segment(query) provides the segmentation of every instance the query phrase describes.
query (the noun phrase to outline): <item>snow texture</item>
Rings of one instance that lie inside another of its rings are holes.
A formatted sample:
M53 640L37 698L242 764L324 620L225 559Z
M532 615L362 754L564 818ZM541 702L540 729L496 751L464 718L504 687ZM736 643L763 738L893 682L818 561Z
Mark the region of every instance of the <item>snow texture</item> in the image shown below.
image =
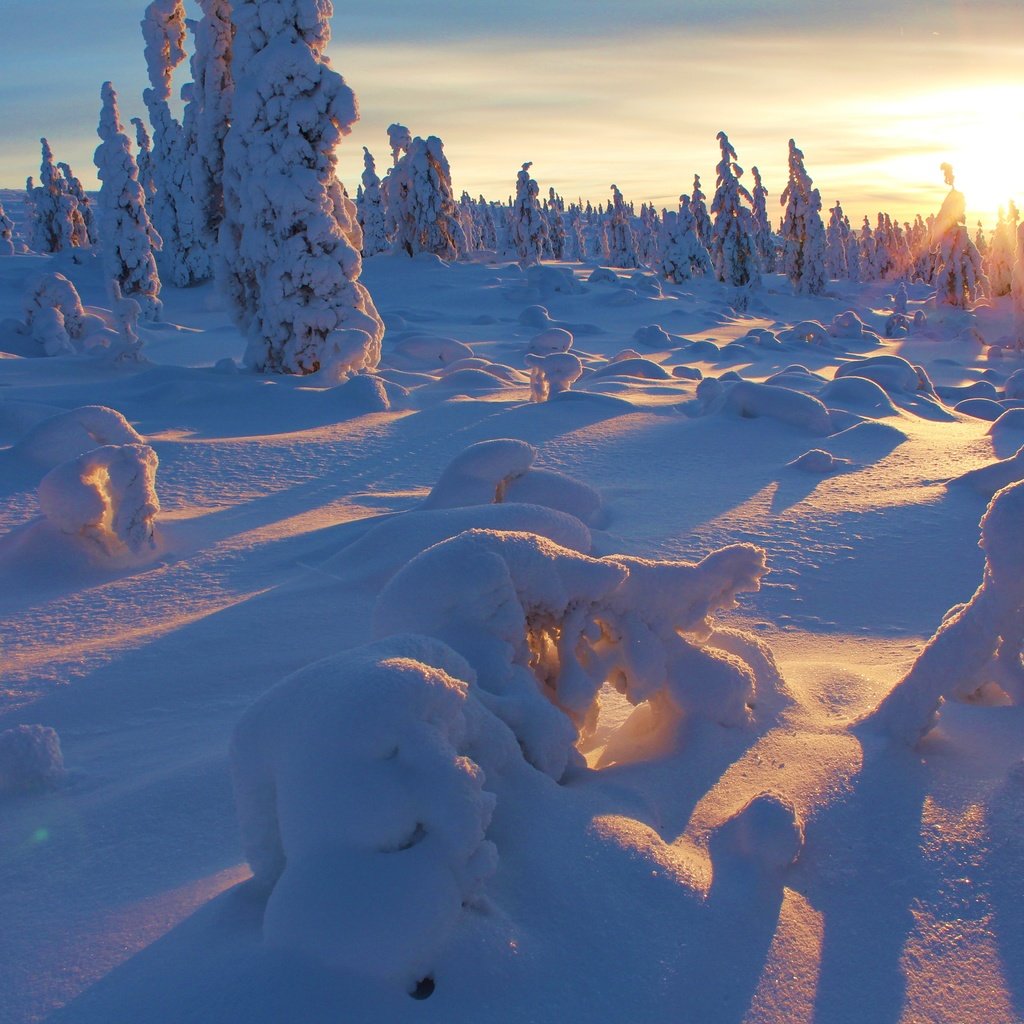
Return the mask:
M59 737L54 729L40 725L21 725L0 732L0 794L50 789L56 787L64 776L64 765Z

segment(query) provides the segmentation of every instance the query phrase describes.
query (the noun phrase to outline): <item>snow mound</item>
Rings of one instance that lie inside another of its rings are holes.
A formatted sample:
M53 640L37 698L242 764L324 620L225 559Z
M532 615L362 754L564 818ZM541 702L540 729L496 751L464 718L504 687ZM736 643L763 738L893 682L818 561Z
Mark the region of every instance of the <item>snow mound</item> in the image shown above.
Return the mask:
M954 405L954 412L977 419L993 422L999 418L1004 412L1004 407L997 402L987 398L968 398Z
M834 428L828 409L822 402L812 396L784 387L747 381L724 381L705 377L697 387L697 397L703 415L725 413L745 418L770 418L808 431L813 434L824 435L832 433Z
M672 378L672 374L661 365L651 360L644 358L629 358L612 361L599 367L595 372L595 377L621 375L650 380L667 380Z
M155 451L147 445L133 443L98 447L52 469L39 483L38 496L41 509L47 520L63 533L84 538L112 556L129 552L137 554L155 547L154 522L161 507L154 487L158 460Z
M143 444L143 439L131 426L120 412L104 406L83 406L46 419L31 428L26 435L13 446L12 453L38 465L52 468L100 446L113 445Z
M501 729L468 693L473 676L466 662L443 644L423 637L395 637L315 663L289 677L258 699L237 723L230 749L238 815L246 854L258 885L270 890L263 922L264 940L269 946L304 953L334 968L411 987L430 972L434 959L497 867L497 850L485 837L496 800L484 788L484 771L467 754L482 731Z
M799 815L788 798L772 793L762 793L753 798L741 809L723 823L711 840L712 859L716 866L730 859L737 859L756 864L766 873L775 873L785 870L797 860L804 845L804 825Z
M575 277L570 269L550 266L532 266L527 269L526 274L528 284L531 288L535 288L541 295L562 294L576 295L584 293L586 289Z
M899 412L885 390L874 381L866 377L847 375L835 379L825 384L818 393L818 397L830 408L838 408L875 417L897 416Z
M829 328L829 333L833 338L848 339L856 339L868 337L876 341L880 340L877 334L870 330L867 326L853 310L846 310L836 315L833 319Z
M526 353L525 360L531 371L531 400L535 402L547 401L551 396L569 391L572 385L582 376L583 368L581 360L571 352L556 352L543 356Z
M879 731L912 745L933 729L944 699L983 700L993 692L1015 704L1024 703L1024 665L1020 659L1024 640L1024 523L1024 480L997 491L980 522L981 536L979 544L985 554L985 567L981 584L967 603L951 608L907 674L862 723L870 731Z
M568 352L573 346L573 335L569 331L562 328L550 328L535 335L528 344L528 352L533 354L542 356L554 353Z
M54 729L40 725L22 725L0 732L0 793L21 792L51 788L57 785L64 775L63 759L59 737Z
M413 335L388 346L385 355L387 365L404 370L432 370L448 365L458 360L474 356L470 346L451 338L431 335Z
M1024 431L1024 407L1005 410L993 423L988 432L991 436L1000 436L1005 433L1015 433Z
M1024 399L1024 369L1019 369L1011 373L1004 385L1004 396L1009 399Z
M836 379L850 376L864 378L872 381L889 394L912 394L918 391L930 390L930 382L927 386L922 378L923 372L901 357L892 355L882 355L859 360L853 360L840 366L835 373Z
M762 549L739 544L710 553L701 563L655 561L616 555L596 560L529 533L473 529L424 551L395 575L381 593L374 612L375 636L420 632L442 640L464 656L477 673L478 686L491 697L486 703L512 729L530 763L556 780L581 759L574 744L594 730L599 714L598 691L608 681L635 705L649 700L656 719L670 727L685 715L736 726L748 720L757 682L755 669L738 656L707 642L715 635L711 619L717 611L735 606L738 592L758 589L766 568Z
M847 459L838 459L828 452L821 449L811 449L786 465L790 467L809 473L820 474L830 473L850 464Z
M1010 457L976 469L968 471L950 480L948 484L966 486L987 497L991 497L998 491L1024 479L1024 445Z
M784 344L794 343L821 346L829 346L831 339L829 331L818 321L809 320L800 322L782 331L778 335L779 341Z
M655 349L674 348L679 341L657 324L640 327L634 332L633 339L636 343L645 347Z

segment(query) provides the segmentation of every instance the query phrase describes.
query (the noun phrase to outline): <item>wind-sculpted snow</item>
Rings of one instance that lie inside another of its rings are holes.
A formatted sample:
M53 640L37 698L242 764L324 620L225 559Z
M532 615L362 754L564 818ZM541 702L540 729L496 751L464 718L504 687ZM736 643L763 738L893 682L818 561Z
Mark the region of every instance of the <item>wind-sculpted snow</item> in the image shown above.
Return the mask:
M1024 666L1021 659L1024 646L1024 518L1024 482L1019 481L995 493L980 523L981 537L979 543L986 555L982 583L967 603L951 608L909 671L862 725L865 729L882 732L913 745L934 727L944 699L984 699L994 687L1016 704L1024 704Z
M263 938L270 947L311 955L334 969L411 985L430 973L433 960L479 896L497 863L496 846L485 837L495 804L476 756L499 766L514 746L502 727L472 696L473 673L466 661L442 643L425 637L393 637L314 664L286 679L260 698L238 722L231 744L232 771L244 849L258 885L270 891L263 920Z
M438 637L460 652L475 669L480 688L490 695L489 705L516 734L530 763L558 780L580 758L574 743L597 724L599 690L607 680L633 704L650 701L663 725L686 715L736 726L747 720L756 688L755 671L741 659L708 645L714 613L735 606L737 592L758 590L765 567L763 550L741 544L709 554L701 563L661 562L616 555L595 560L533 534L474 529L426 550L400 571L382 591L373 616L376 636L413 632Z
M38 492L40 507L47 520L63 533L82 538L83 542L93 544L106 555L115 556L128 552L138 555L154 547L155 518L161 509L154 485L158 461L154 449L142 444L130 443L97 447L52 469L40 482Z
M768 417L818 435L831 434L835 429L828 409L816 398L788 388L742 380L725 382L711 378L704 378L697 387L697 395L701 410L704 415L724 412L744 418Z

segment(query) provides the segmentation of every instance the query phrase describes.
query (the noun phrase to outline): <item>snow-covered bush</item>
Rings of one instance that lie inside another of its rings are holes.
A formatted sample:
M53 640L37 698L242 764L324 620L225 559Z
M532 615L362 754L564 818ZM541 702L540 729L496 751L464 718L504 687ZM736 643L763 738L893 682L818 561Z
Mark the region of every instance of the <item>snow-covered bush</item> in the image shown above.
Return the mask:
M54 729L40 725L22 725L0 732L0 793L13 793L52 788L58 784L64 775L63 759L59 737Z
M536 181L530 177L529 172L532 162L525 162L518 173L517 178L515 200L510 212L510 224L513 242L521 265L528 266L539 263L548 244L548 225L539 200L539 187Z
M784 270L797 294L817 295L824 291L826 281L825 266L825 231L821 216L821 198L804 166L802 151L796 147L794 140L789 139L789 181L780 199L785 208L781 233L783 242L782 262Z
M933 728L943 699L985 698L987 689L994 686L1017 704L1024 703L1024 665L1021 660L1024 641L1024 540L1020 526L1024 519L1024 480L997 491L980 522L981 533L980 546L985 554L985 567L981 584L967 603L951 608L905 677L862 723L868 729L882 731L909 744L915 743Z
M55 272L41 275L32 282L25 303L25 323L29 334L40 343L46 355L51 356L71 353L77 350L72 341L81 342L90 329L101 325L97 317L86 313L74 284L62 274Z
M525 360L530 369L531 393L531 402L546 402L551 395L565 392L571 389L572 384L582 376L583 368L581 361L574 353L567 352L553 352L546 355L526 353Z
M153 251L160 248L162 240L150 221L146 207L144 191L138 180L138 169L119 117L116 94L110 82L105 82L101 88L102 107L98 129L101 143L94 153L101 186L98 203L104 267L108 279L117 281L123 293L139 302L143 317L150 320L159 320L163 308L159 299L160 283Z
M386 197L387 203L388 233L393 236L396 250L412 256L422 252L431 253L445 260L454 260L467 248L452 187L450 167L444 153L442 141L434 135L424 139L417 136L408 143L405 152L388 175Z
M717 136L721 149L721 159L717 168L717 188L711 208L715 216L709 247L713 264L718 280L744 292L760 281L752 207L752 196L738 181L743 172L736 160L736 152L725 133L720 131Z
M143 439L119 411L103 406L94 405L80 407L46 418L35 425L11 448L14 453L41 466L51 468L75 458L83 453L104 445L143 444Z
M84 538L98 546L107 555L114 556L129 552L137 554L154 547L154 521L161 507L154 487L158 460L155 451L147 445L132 443L97 447L56 467L43 478L38 487L39 504L44 516L63 533Z
M649 701L661 724L674 724L682 714L734 725L745 721L754 698L755 673L751 665L715 646L714 613L734 606L737 592L758 589L765 570L764 551L750 545L736 545L713 552L699 563L651 561L618 554L595 560L531 534L474 529L428 549L407 564L382 591L373 616L376 636L415 632L443 639L473 666L485 702L513 730L529 762L557 780L571 763L580 763L575 741L595 727L599 709L596 696L607 680L633 704Z
M378 363L384 327L368 292L360 283L361 257L348 238L358 232L354 207L336 178L336 147L357 118L355 96L326 58L332 4L289 0L271 4L238 0L231 6L236 32L232 56L234 84L231 126L225 141L224 180L225 217L220 230L219 275L237 322L249 339L245 361L262 372L309 373L318 371L332 331L362 331L364 367Z
M497 866L497 850L485 837L496 800L485 789L484 772L471 756L478 745L496 761L515 750L507 731L477 702L470 689L475 674L464 659L442 643L422 636L394 637L321 661L290 676L257 700L239 721L231 742L231 765L244 848L258 885L270 891L263 922L264 941L270 946L312 955L333 968L410 987L430 972L434 960Z

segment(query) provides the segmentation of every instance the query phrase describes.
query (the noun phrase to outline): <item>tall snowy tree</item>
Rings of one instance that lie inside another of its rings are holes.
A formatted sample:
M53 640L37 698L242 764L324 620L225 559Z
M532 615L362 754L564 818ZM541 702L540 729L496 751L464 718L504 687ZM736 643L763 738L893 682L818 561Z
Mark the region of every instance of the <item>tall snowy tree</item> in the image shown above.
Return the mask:
M233 86L231 59L234 34L230 0L200 0L202 16L194 26L195 48L191 63L193 81L190 105L194 138L191 148L191 178L196 231L201 247L209 256L212 269L220 225L224 216L223 182L224 142L229 128Z
M394 235L395 248L412 256L422 252L432 253L446 260L454 260L467 248L458 213L458 205L454 198L449 165L444 153L442 141L434 135L424 139L417 136L410 141L404 153L389 173L387 180L387 200L388 228Z
M737 154L724 131L717 134L722 157L717 167L717 186L712 205L712 212L715 218L711 236L710 254L718 280L734 287L742 293L760 282L751 195L740 182L743 171L737 162ZM737 300L743 305L744 299L741 294Z
M390 246L385 226L385 212L381 187L381 181L376 172L374 159L368 148L364 146L364 169L362 175L362 197L357 203L358 219L363 235L362 253L364 257L387 251Z
M84 230L84 237L78 243L83 246L95 245L98 240L98 231L92 206L92 202L85 191L79 178L73 174L68 163L60 161L57 165L63 177L65 191L74 198L77 205L77 214L81 219L81 225Z
M156 192L156 186L153 176L153 161L151 140L145 123L140 117L134 117L130 123L136 128L136 134L138 179L146 197L147 208L151 210Z
M1011 291L1014 316L1014 332L1017 350L1024 350L1024 224L1021 224L1017 231L1016 258L1012 275L1012 286Z
M101 90L102 106L98 128L101 143L96 150L94 158L101 184L98 203L103 262L108 281L116 282L124 296L137 302L145 319L158 320L161 314L160 283L153 251L161 246L161 239L148 217L143 189L138 180L138 169L119 115L116 94L110 82L105 82Z
M357 228L355 209L336 178L336 147L358 117L354 94L326 58L332 4L324 0L313 5L305 0L235 0L232 13L236 29L232 63L234 86L231 126L225 141L223 178L225 214L220 233L221 280L236 320L248 337L246 362L262 372L310 373L327 366L353 371L377 365L384 327L367 289L360 283L361 257L348 238Z
M608 258L611 266L623 268L636 268L642 265L638 254L636 239L630 221L629 213L620 190L615 184L611 185L613 206L608 221L608 239L609 251Z
M969 235L965 222L966 203L963 193L955 189L953 170L949 164L942 164L946 182L951 187L933 226L933 252L935 269L936 302L957 307L970 307L980 295L988 294L989 285L982 268L982 260Z
M517 175L516 194L510 217L511 232L520 265L525 266L538 264L542 257L548 239L548 225L540 204L538 183L528 174L533 163L525 162Z
M985 262L985 268L994 296L1007 295L1011 289L1016 243L1016 227L1012 220L1007 217L1004 210L1000 208L997 223Z
M804 166L804 155L791 138L789 144L789 180L780 200L785 209L781 234L783 241L783 269L797 294L819 295L825 290L825 231L821 216L821 198Z
M756 232L756 245L762 272L774 274L776 267L775 241L767 211L767 190L763 184L759 170L755 165L751 170L754 180L754 187L752 191L753 215Z
M163 275L177 286L185 286L209 278L211 271L210 255L198 236L192 182L192 162L193 143L185 129L172 115L169 104L173 72L185 59L186 20L183 0L153 0L146 9L141 25L145 46L145 57L151 86L143 94L153 131L152 175L155 186L152 219L164 242L159 261Z

